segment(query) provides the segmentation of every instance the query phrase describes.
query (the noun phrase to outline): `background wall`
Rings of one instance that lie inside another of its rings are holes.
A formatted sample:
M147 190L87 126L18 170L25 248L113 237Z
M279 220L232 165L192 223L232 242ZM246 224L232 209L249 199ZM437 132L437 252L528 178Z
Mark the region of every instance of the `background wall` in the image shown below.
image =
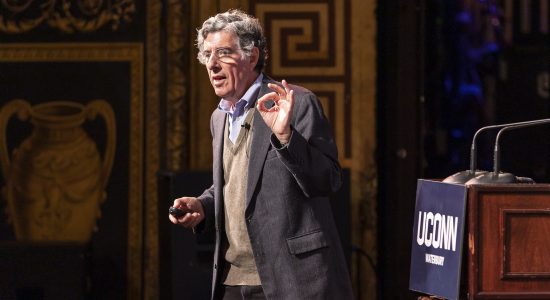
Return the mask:
M435 0L388 1L340 0L162 0L44 1L0 1L0 148L2 201L0 207L0 299L48 299L88 297L92 299L157 299L166 297L180 260L170 257L172 247L192 247L203 254L192 253L191 268L208 277L208 242L175 230L166 219L166 209L175 193L187 192L171 185L182 177L195 188L204 184L211 166L211 140L208 120L219 99L214 95L203 66L196 61L195 31L207 17L232 8L240 8L257 16L265 27L271 55L267 68L269 76L302 85L318 94L332 125L339 149L339 159L349 175L349 196L343 196L344 223L349 224L351 276L358 299L414 299L416 295L408 290L409 248L417 178L441 178L468 167L468 147L476 127L497 123L548 117L550 46L548 0L469 0L457 1ZM545 127L537 131L511 133L503 142L502 166L507 171L543 182L550 181L550 141ZM62 137L81 132L77 128L67 133L37 129L36 108L60 100L85 108L47 110L47 124L82 116L78 124L91 144L89 153L68 142L61 147L52 145ZM63 222L71 215L96 218L90 240L67 241L69 227ZM485 169L492 168L492 136L480 141L478 167ZM34 233L49 243L18 236L15 227L25 221L38 229ZM93 196L101 206L83 211L74 200ZM23 153L29 149L36 152L26 161L14 163L15 152ZM89 104L101 99L101 109ZM101 169L102 176L86 176ZM56 157L45 164L41 157ZM108 142L116 135L116 144Z
M107 122L100 118L84 121L83 128L97 148L103 162L107 156L105 151L110 133L117 135L113 169L103 190L106 196L100 207L96 228L89 241L77 242L77 247L61 246L87 258L77 262L74 266L84 278L83 283L77 280L75 291L97 299L157 299L160 294L163 246L166 200L159 197L158 172L198 172L210 170L211 162L211 142L208 119L219 99L214 95L203 66L197 63L194 42L197 27L208 17L231 8L240 8L257 16L266 30L271 55L266 72L274 78L305 86L318 95L331 122L339 148L341 164L350 172L350 197L341 200L351 207L347 221L351 224L352 276L359 298L372 299L376 294L376 167L374 161L375 138L376 22L374 1L345 0L297 1L246 1L150 0L143 2L129 0L91 1L54 1L40 2L31 0L15 3L0 3L0 106L5 108L12 99L24 99L31 107L58 100L66 100L86 105L95 99L104 99L113 110L116 127L109 131ZM2 298L11 299L21 295L51 298L74 270L60 268L57 273L13 281L0 289ZM50 249L60 246L18 240L14 231L14 214L9 214L8 196L4 193L0 237L2 249L11 256L18 253L17 249ZM37 129L26 119L7 112L6 128L0 135L7 146L3 155L13 160L13 151ZM6 191L16 180L7 166L2 172L2 185ZM8 271L2 271L4 278L11 278ZM54 185L49 181L43 181L46 188ZM21 267L10 263L11 271Z

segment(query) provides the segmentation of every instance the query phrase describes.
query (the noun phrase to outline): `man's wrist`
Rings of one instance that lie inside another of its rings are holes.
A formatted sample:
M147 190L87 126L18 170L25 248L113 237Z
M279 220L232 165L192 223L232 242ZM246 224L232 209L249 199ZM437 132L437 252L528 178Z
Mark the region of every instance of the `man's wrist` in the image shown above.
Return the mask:
M291 134L287 137L278 137L278 135L274 133L272 134L271 141L272 145L277 149L282 149L287 147L290 142L292 135L292 131Z
M285 145L289 143L292 132L291 130L289 133L283 134L275 134L276 138L277 138L281 145Z
M283 140L279 138L278 139L279 143L283 146L288 144L288 140Z

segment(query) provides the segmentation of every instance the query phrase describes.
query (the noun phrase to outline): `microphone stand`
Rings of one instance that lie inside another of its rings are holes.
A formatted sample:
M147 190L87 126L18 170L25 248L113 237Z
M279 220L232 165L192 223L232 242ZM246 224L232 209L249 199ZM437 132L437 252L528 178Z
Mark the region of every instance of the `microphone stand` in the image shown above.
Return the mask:
M535 122L540 122L540 120L535 121L527 121L511 123L494 125L485 126L476 131L472 140L470 151L470 169L456 173L444 179L443 182L450 183L463 184L476 177L484 174L489 172L488 171L476 170L477 166L477 159L476 140L478 135L485 130L501 128L513 126L525 126L533 124Z
M527 127L542 125L550 123L550 119L541 119L532 121L518 123L513 125L507 126L501 129L497 134L495 141L493 161L494 163L493 168L493 172L488 172L470 180L465 184L476 184L499 183L535 183L532 179L524 177L517 177L510 173L501 172L500 167L500 137L505 131Z

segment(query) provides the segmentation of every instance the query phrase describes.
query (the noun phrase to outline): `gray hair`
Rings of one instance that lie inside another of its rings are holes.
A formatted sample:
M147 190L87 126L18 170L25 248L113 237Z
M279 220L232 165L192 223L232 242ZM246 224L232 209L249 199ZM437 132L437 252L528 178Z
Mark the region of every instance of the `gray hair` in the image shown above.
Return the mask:
M201 61L204 41L208 34L223 31L232 32L239 38L239 46L246 56L250 56L254 47L259 48L259 58L255 68L260 73L265 66L268 55L267 44L261 25L258 19L241 11L242 10L233 9L226 12L218 14L204 21L201 28L197 29L197 47L199 51L197 58Z

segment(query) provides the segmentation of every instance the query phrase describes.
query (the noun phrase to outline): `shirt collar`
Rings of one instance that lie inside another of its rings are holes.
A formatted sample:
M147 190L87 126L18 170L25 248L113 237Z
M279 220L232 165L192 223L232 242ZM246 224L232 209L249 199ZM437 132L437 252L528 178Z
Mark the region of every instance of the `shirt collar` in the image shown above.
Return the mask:
M224 112L232 114L237 106L240 102L244 101L246 108L250 108L254 104L262 83L263 79L263 73L260 73L256 79L253 83L248 89L242 97L235 105L230 101L226 100L222 98L218 105L218 109Z

